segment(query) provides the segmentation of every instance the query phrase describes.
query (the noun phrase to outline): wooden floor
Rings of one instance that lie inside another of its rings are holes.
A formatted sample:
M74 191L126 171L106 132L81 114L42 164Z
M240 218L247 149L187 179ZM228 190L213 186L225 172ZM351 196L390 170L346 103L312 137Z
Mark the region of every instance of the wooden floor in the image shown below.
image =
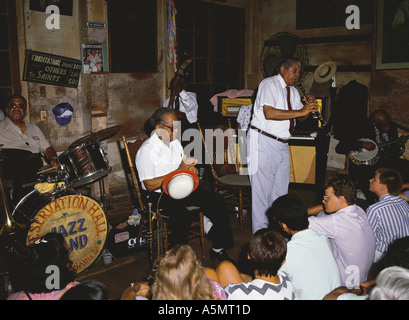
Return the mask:
M141 250L118 258L108 265L104 265L103 260L99 259L94 265L80 274L78 280L89 279L95 279L100 281L107 285L111 299L119 299L123 291L128 287L131 282L146 281L151 272L149 256L149 248L145 245L145 250ZM235 245L233 249L228 250L229 255L243 271L245 271L246 253L246 246L252 235L251 228L251 213L244 220L244 228L240 233L239 222L235 215L231 212L230 219L234 237ZM121 198L120 201L114 202L111 209L108 212L108 220L115 224L119 221L125 221L132 209L130 203ZM307 186L304 185L300 186L290 186L290 193L296 193L304 202L308 206L316 204L313 190ZM208 251L211 246L211 242L206 239L206 251L207 257L201 260L203 266L214 268L217 266L217 262L213 261L208 258ZM197 239L193 239L189 243L198 255L201 256L200 241Z

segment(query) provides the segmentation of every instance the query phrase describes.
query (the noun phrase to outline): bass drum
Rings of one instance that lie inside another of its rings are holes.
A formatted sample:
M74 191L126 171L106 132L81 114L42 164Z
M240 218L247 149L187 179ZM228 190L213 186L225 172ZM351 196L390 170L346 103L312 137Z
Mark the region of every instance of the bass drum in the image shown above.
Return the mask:
M100 204L92 198L65 190L56 194L43 193L33 190L22 199L17 205L13 212L13 217L15 221L27 225L25 240L28 246L49 232L53 232L63 234L71 250L70 257L78 274L93 264L101 254L104 248L108 231L108 227L106 215Z

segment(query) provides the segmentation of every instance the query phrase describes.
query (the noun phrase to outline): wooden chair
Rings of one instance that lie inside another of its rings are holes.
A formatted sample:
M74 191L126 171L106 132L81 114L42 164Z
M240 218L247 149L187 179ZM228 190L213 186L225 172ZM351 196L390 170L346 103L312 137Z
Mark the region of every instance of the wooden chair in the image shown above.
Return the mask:
M238 207L240 231L243 231L243 213L244 207L251 208L251 189L248 175L239 174L239 168L240 166L237 161L236 152L236 146L228 143L224 142L224 153L217 152L215 147L212 153L208 150L200 124L198 123L198 127L202 137L202 139L210 166L214 184L214 191L217 192L225 189L231 193L231 199L227 198L227 204L229 205L230 209L235 211L235 207ZM235 159L234 163L231 162Z
M140 190L140 183L135 166L135 160L136 154L143 143L147 139L140 139L133 142L127 142L125 137L123 135L122 139L124 144L125 151L127 152L127 159L134 186L134 190L136 193L136 197L139 208L145 208ZM188 241L199 237L201 247L202 257L206 258L205 243L204 220L204 214L200 207L194 206L186 207L186 209L194 215L194 217L188 237ZM168 236L172 232L167 230L167 223L168 222L164 221L165 236L164 243L164 247L166 251L169 247Z

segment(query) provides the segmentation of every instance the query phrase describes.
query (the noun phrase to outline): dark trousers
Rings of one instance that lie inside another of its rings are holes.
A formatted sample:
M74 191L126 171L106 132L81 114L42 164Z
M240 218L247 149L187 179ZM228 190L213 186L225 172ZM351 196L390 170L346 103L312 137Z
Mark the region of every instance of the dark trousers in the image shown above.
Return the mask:
M216 193L204 189L199 186L194 192L184 199L176 200L164 193L161 198L159 204L159 208L163 209L162 214L170 218L169 225L172 234L169 240L174 244L182 244L187 243L188 234L192 221L192 213L187 210L186 207L193 206L199 206L203 211L205 216L211 221L213 225L208 234L208 238L213 242L212 248L220 248L229 249L234 246L233 236L227 209L223 197ZM147 201L152 203L152 209L156 211L157 202L161 194L154 192L147 193L145 190L144 194Z

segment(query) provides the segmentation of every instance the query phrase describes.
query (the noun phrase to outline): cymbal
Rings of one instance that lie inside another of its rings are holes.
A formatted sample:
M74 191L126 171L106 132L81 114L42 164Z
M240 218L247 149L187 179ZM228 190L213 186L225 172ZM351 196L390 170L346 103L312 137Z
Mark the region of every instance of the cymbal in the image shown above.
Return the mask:
M70 147L79 145L85 143L99 141L105 140L115 135L121 130L122 126L123 125L117 125L119 126L115 126L98 131L92 133L88 135L73 142Z

